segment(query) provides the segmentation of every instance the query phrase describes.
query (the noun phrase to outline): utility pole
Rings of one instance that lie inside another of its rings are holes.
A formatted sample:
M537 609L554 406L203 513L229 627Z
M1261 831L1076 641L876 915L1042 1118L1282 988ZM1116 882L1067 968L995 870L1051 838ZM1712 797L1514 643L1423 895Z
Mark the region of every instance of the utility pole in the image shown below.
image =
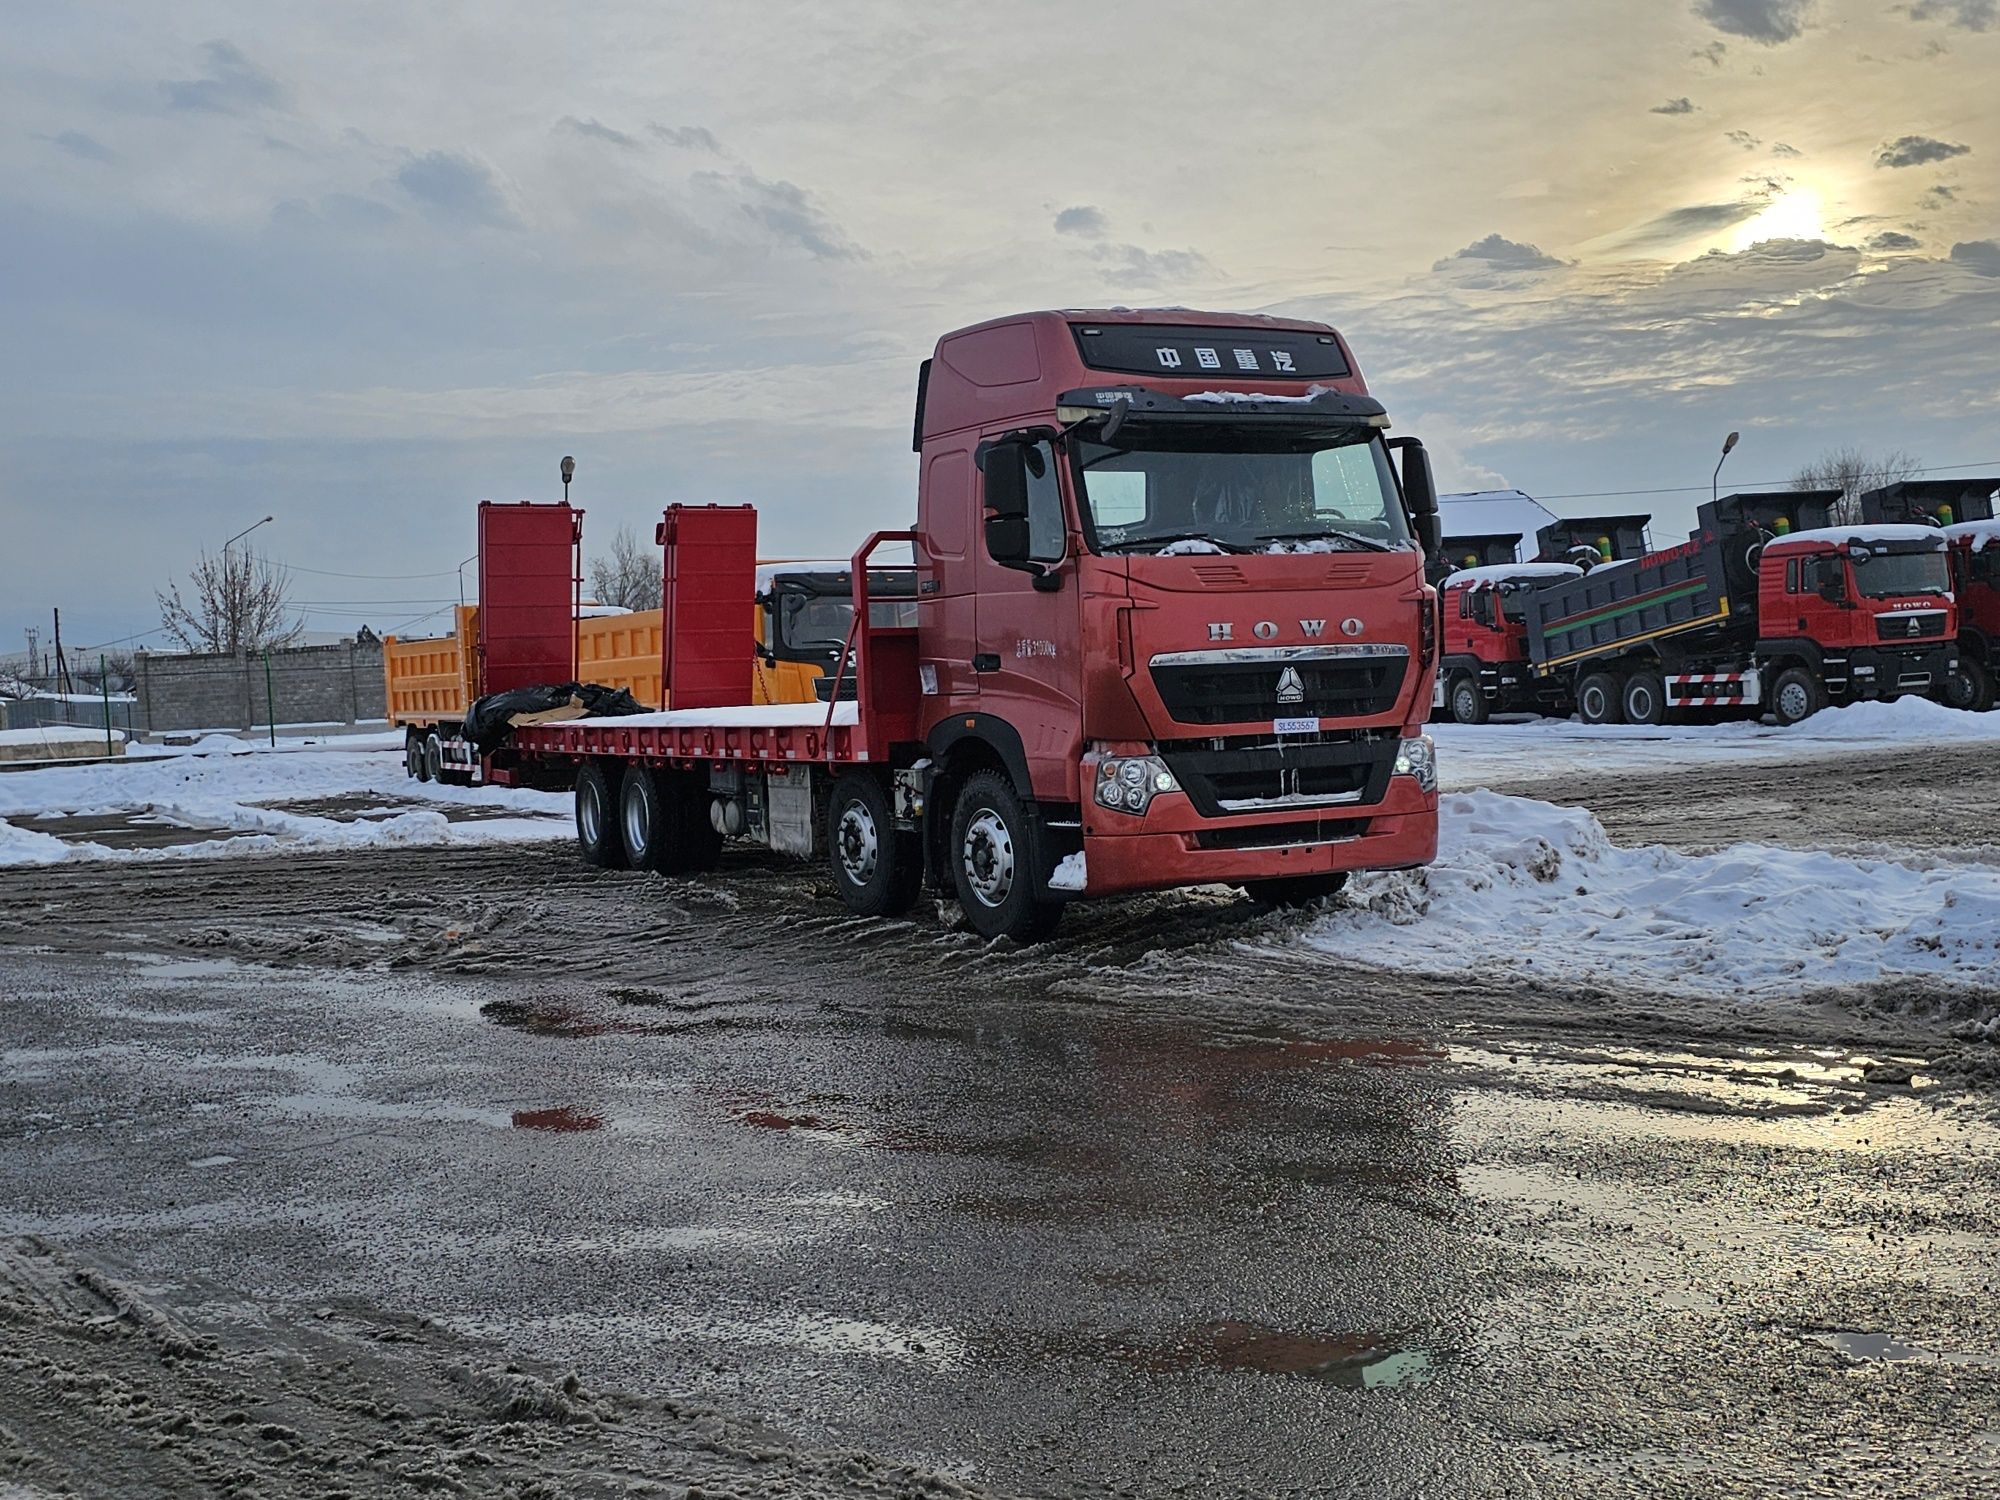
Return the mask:
M66 693L70 690L67 684L68 676L67 667L63 652L60 628L60 609L55 607L52 611L53 621L53 642L55 673L55 691L60 694Z

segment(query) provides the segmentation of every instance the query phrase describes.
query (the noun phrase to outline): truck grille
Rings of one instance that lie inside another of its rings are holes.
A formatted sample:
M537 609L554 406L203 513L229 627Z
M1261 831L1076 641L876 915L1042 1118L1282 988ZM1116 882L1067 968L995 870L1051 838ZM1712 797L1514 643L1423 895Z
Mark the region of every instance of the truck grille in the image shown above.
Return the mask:
M1877 616L1878 639L1885 641L1909 640L1942 637L1947 614L1941 610L1887 613Z
M1379 803L1386 792L1400 741L1394 734L1372 738L1327 740L1309 743L1202 748L1161 747L1161 756L1197 810L1208 818L1287 809L1307 810L1315 806L1368 805Z
M1354 718L1385 714L1394 708L1408 668L1407 646L1344 646L1260 648L1176 653L1154 657L1150 663L1154 684L1168 712L1177 722L1191 724L1247 723L1295 717Z

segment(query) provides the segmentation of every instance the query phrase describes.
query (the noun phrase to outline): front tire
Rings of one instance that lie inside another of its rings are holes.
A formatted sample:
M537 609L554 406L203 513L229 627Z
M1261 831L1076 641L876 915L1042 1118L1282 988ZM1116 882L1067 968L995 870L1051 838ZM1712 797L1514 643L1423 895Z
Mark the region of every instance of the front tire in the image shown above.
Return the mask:
M1490 710L1487 700L1476 679L1469 674L1461 673L1452 679L1448 697L1452 717L1456 722L1466 725L1481 725L1488 722Z
M1952 707L1971 712L1986 712L1993 708L1995 700L1995 684L1991 670L1982 662L1969 656L1960 656L1958 669L1947 676L1941 694L1943 701Z
M1786 670L1776 679L1771 698L1772 711L1779 724L1789 727L1800 723L1827 706L1827 691L1816 674L1802 667L1795 666Z
M1285 877L1246 882L1243 889L1252 900L1277 907L1292 908L1305 907L1336 896L1344 889L1348 879L1346 871L1321 874Z
M1009 781L994 772L979 771L969 778L955 801L950 846L954 887L967 921L974 931L989 939L1007 937L1025 945L1050 936L1060 919L1063 905L1036 897L1031 842L1024 806Z
M600 868L617 869L626 867L627 856L617 818L611 778L602 763L592 760L579 769L575 785L575 817L580 854L585 863Z
M1617 681L1611 673L1599 671L1587 674L1579 681L1577 689L1577 707L1579 716L1585 724L1616 724L1622 722L1622 704Z
M859 772L843 775L834 784L828 801L826 835L831 874L842 902L854 914L866 917L897 916L909 911L920 894L923 873L921 840L915 835L895 829L889 793L879 778Z

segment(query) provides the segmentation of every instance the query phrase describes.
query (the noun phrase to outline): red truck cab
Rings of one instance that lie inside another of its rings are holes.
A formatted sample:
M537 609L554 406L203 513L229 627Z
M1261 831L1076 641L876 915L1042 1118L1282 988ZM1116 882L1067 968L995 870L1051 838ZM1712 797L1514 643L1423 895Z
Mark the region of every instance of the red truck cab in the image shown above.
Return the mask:
M1583 576L1583 567L1565 562L1498 563L1461 570L1448 576L1440 587L1442 639L1438 705L1460 724L1484 724L1493 712L1534 711L1549 713L1561 711L1567 700L1561 682L1536 676L1530 666L1524 597L1543 587Z
M1829 700L1884 699L1938 689L1957 662L1951 659L1939 667L1933 653L1912 655L1909 647L1946 646L1957 638L1957 613L1943 535L1937 528L1914 524L1881 523L1828 527L1776 536L1763 547L1758 566L1758 655L1773 675L1767 694L1781 722L1797 722Z
M1945 685L1944 699L1953 706L1980 713L1992 709L1995 702L1995 678L2000 669L2000 607L2000 519L1956 523L1945 528L1958 616L1959 667Z
M915 446L922 458L917 534L919 681L932 866L974 869L974 906L999 867L1028 852L1036 896L1234 882L1280 897L1331 891L1350 869L1416 866L1435 856L1436 780L1424 723L1437 644L1423 555L1436 544L1435 498L1421 446L1403 438L1400 476L1383 433L1388 424L1340 334L1322 324L1236 314L1111 310L1030 313L944 336L920 377ZM1009 807L966 806L973 782Z

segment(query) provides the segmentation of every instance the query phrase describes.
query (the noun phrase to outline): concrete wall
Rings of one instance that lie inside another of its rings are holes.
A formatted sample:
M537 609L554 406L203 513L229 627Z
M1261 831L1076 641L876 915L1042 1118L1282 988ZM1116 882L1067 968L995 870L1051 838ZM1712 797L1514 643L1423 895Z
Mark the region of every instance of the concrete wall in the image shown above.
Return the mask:
M264 725L346 723L385 718L382 647L378 641L280 649L269 653L268 703L265 655L191 655L140 653L135 657L139 712L136 728L147 733L191 729L251 728Z

